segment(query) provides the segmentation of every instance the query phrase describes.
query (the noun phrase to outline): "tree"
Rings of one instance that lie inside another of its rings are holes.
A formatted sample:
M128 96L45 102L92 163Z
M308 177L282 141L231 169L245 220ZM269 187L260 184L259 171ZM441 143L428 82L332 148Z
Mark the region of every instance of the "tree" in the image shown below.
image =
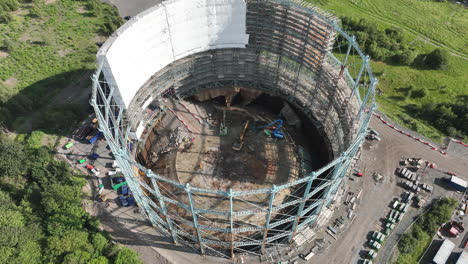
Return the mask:
M427 54L426 60L426 64L432 69L445 69L449 64L448 53L446 50L436 49L431 52L432 53Z
M139 258L137 253L127 248L122 248L118 253L114 262L116 264L143 264L143 263Z
M16 179L22 176L25 171L24 164L24 158L23 147L21 144L12 141L8 139L4 139L0 138L0 178L12 178Z
M73 252L79 249L89 252L93 251L92 245L88 242L88 233L85 231L71 231L63 236L59 237L57 236L49 237L47 241L47 248L46 253L53 259L62 255L69 252Z
M98 256L100 257L95 258L88 262L88 264L109 264L109 260L105 257L103 256Z
M102 234L98 233L94 235L92 239L92 244L94 248L95 252L95 254L100 255L102 254L105 248L107 248L108 244L108 241Z
M404 234L402 238L398 244L398 249L403 253L408 253L412 251L417 243L417 241L409 234Z
M64 257L63 264L87 264L92 257L90 253L82 250L78 250L68 254Z

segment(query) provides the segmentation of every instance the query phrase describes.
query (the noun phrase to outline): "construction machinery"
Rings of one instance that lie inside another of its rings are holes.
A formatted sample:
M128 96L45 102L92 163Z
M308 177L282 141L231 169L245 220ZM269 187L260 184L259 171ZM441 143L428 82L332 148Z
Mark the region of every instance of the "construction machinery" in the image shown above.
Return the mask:
M106 202L108 199L107 195L111 192L107 192L107 193L104 194L104 193L99 194L98 197L101 202Z
M239 140L233 144L232 148L237 151L240 151L243 145L246 132L250 122L250 120L247 120L240 135Z
M228 127L227 129L225 119L226 115L226 111L227 110L223 109L223 120L221 124L220 123L220 127L219 136L226 136L228 133Z
M283 120L279 119L280 120L276 120L268 124L263 126L257 127L257 129L259 129L268 128L264 130L265 134L269 136L273 135L275 138L279 139L283 139L284 137L284 133L279 131L280 129L283 125ZM277 124L279 125L275 126L273 125ZM272 130L274 131L271 131Z

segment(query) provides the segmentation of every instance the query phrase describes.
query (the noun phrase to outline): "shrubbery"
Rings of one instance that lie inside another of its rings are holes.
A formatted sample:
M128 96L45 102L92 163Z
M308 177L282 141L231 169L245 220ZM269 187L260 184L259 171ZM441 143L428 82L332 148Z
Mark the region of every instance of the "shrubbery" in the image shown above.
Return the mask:
M406 41L401 29L392 27L384 30L377 29L376 25L364 19L357 20L349 17L341 17L343 29L351 35L355 35L359 44L365 53L370 55L373 59L401 65L411 65L422 68L428 69L443 70L449 65L448 52L440 49L436 49L426 54L418 54ZM336 43L341 43L341 39Z
M418 53L409 47L405 40L401 29L394 27L383 30L378 29L376 25L364 19L357 20L349 17L343 17L341 18L343 29L351 35L356 35L357 40L364 52L370 55L373 59L406 65L411 65Z
M450 220L453 211L456 207L458 203L455 199L444 198L434 203L430 211L417 220L417 222L412 227L410 232L404 234L398 244L398 248L401 254L398 259L397 263L416 263L423 253L426 248L428 247L432 237L442 224Z
M85 212L81 205L83 194L81 190L86 181L83 176L73 174L66 163L54 159L49 149L41 147L31 148L18 142L14 142L0 135L0 209L0 263L71 263L95 264L118 263L138 264L142 263L134 251L111 244L104 234L97 232L97 219L92 217ZM37 135L31 135L33 142L40 141Z
M447 51L439 49L436 49L431 52L426 54L422 54L418 55L414 62L415 62L415 65L424 68L437 70L441 70L446 69L449 64L449 60L448 58L449 56Z
M427 121L435 126L436 128L450 136L464 138L468 133L468 95L454 100L453 102L447 103L427 103L419 107L408 108L408 111L420 118Z

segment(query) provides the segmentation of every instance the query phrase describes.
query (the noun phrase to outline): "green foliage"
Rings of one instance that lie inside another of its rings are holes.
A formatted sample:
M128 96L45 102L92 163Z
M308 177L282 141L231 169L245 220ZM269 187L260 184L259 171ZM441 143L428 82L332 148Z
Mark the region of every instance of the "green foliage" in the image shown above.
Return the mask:
M46 131L65 132L67 131L77 123L77 121L82 120L86 114L83 108L83 106L75 104L63 104L51 108L46 112L44 114L41 121L38 125L38 128Z
M414 98L422 98L426 96L427 94L427 89L423 88L422 89L414 90L414 88L411 92L411 97Z
M0 11L0 23L8 23L12 21L13 20L13 16L9 13L4 11Z
M409 253L414 250L415 247L417 243L416 239L410 234L404 234L402 238L398 244L398 247L401 253Z
M341 20L343 25L343 29L350 34L355 35L362 49L374 59L382 61L390 61L406 65L411 64L416 56L416 52L410 49L406 43L401 29L392 27L381 30L373 23L364 19L359 20L348 17L342 17ZM341 41L336 42L341 44Z
M63 264L87 264L91 259L91 254L88 252L80 250L78 250L71 253L67 254L64 258Z
M100 254L99 255L103 253L106 248L107 248L109 244L108 241L102 234L98 233L93 236L92 241L91 241L96 253Z
M458 203L453 199L443 198L436 202L432 206L428 213L427 213L417 220L409 233L405 233L399 242L398 247L400 254L398 257L397 263L416 263L429 245L434 234L442 224L450 220L453 211L456 207Z
M81 206L82 188L85 182L81 176L73 175L66 163L53 159L52 152L45 147L38 147L39 142L42 137L42 133L34 133L13 141L0 134L0 166L7 166L0 171L0 180L9 184L0 185L0 257L0 263L22 264L27 263L76 263L109 264L111 259L121 263L140 263L137 254L128 249L123 249L116 245L109 243L105 236L96 232L98 221L87 214Z
M117 255L114 262L116 264L143 264L143 262L138 258L138 254L135 252L127 248L124 248L120 250Z
M383 93L376 98L379 109L395 122L408 128L417 127L417 132L435 141L441 142L443 137L447 135L449 128L441 130L435 123L426 119L421 119L406 107L412 103L419 107L428 103L436 104L451 103L453 99L465 95L468 88L468 75L465 71L468 67L468 48L465 37L468 33L468 13L466 9L452 3L438 3L433 1L405 0L392 1L384 0L361 0L357 1L327 0L307 0L333 13L339 17L347 17L359 22L362 18L369 24L373 24L380 33L390 36L392 33L386 30L392 27L398 27L401 31L401 42L398 38L394 41L401 43L403 50L397 51L390 50L394 55L383 61L371 61L373 71L386 73L376 77L379 79L378 87ZM438 46L445 45L443 49L460 56L449 55L449 65L447 69L439 70L426 70L412 62L418 54L427 54L434 50L432 43ZM427 95L422 98L407 97L401 92L400 87L406 87L411 84L415 90L427 88ZM370 40L368 32L353 31L357 39L365 42L359 43L364 48ZM468 134L464 134L461 129L452 126L450 130L452 134L456 134L468 141ZM380 47L372 46L375 51Z
M102 33L107 36L111 35L114 31L118 29L123 23L124 22L122 18L118 15L118 11L115 9L106 9L104 17L104 21L101 33Z
M88 262L88 264L109 264L109 260L104 256L100 256L96 258L95 258Z
M97 51L96 41L117 28L122 22L116 8L97 0L85 0L81 1L63 0L46 5L43 0L26 1L31 3L21 5L19 10L25 12L18 12L14 13L2 11L4 9L10 10L17 7L10 7L15 0L0 0L0 20L7 24L0 24L0 50L8 52L8 56L0 58L0 122L11 129L16 130L42 129L46 132L61 133L68 133L70 128L83 118L83 106L66 104L57 106L51 102L65 88L76 84L81 77L95 68L95 55ZM10 78L15 79L15 84L11 87L4 86L4 82ZM85 6L88 10L84 13L80 12ZM83 85L75 89L88 89ZM23 126L25 120L32 121Z
M4 0L0 1L0 12L9 12L18 10L19 6L19 4L17 0Z
M435 49L431 52L426 54L422 54L418 56L415 60L415 65L418 66L429 69L438 70L443 70L447 68L449 64L449 54L446 50L436 49Z
M391 59L391 61L397 64L404 65L411 65L414 61L417 55L417 52L413 50L407 49L405 50L396 52Z
M45 133L41 131L33 131L28 137L26 140L26 143L28 147L33 149L38 148L40 148L42 145L42 140L45 135Z
M25 170L24 163L23 165L24 159L23 146L20 144L4 138L5 139L0 139L0 178L3 182L8 181L11 179L18 179L23 176Z
M460 137L462 138L466 135L468 135L468 96L463 97L457 99L459 100L453 100L449 103L440 103L438 104L428 103L418 107L414 110L416 115L422 119L424 119L434 124L437 128L451 136L456 137Z

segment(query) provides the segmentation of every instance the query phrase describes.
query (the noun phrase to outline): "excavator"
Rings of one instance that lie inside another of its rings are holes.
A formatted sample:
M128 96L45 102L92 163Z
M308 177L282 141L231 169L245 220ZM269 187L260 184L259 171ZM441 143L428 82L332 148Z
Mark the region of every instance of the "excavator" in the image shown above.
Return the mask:
M266 135L270 136L272 135L276 138L279 139L283 139L284 137L284 133L279 131L283 124L283 120L279 119L280 120L276 120L266 125L258 127L255 129L270 128L264 130ZM275 125L275 124L279 124L275 127L271 127ZM272 131L270 130L275 129Z
M246 132L250 122L250 120L247 120L241 133L238 141L233 144L232 148L236 151L240 151L243 145Z

